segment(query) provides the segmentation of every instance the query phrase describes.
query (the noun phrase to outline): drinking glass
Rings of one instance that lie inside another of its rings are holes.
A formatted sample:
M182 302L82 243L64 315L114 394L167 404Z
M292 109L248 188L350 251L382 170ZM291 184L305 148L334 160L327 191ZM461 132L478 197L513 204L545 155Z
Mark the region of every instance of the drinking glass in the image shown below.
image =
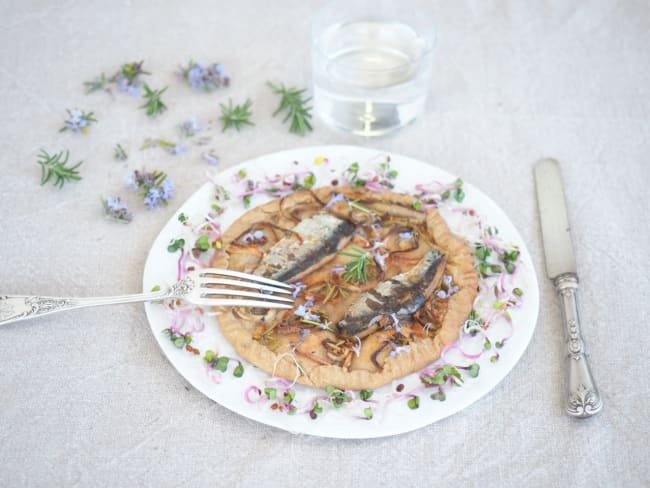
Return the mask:
M329 125L353 133L366 136L382 135L402 127L415 119L424 108L431 71L434 36L433 24L425 3L412 0L361 0L345 1L337 0L327 5L313 17L311 27L313 88L315 112Z

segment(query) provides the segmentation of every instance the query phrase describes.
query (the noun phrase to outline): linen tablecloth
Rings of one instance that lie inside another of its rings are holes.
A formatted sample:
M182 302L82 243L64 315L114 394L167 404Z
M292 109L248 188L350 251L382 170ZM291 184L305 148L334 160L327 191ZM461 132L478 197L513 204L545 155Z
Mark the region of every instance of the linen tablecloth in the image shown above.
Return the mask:
M316 120L314 132L303 138L291 134L272 113L278 100L265 85L267 79L306 88L310 85L308 20L322 1L262 2L3 1L0 5L1 112L0 131L0 294L101 295L140 291L144 259L156 235L177 207L204 182L206 166L197 149L173 158L161 150L138 151L145 137L174 137L175 125L192 115L214 122L211 145L220 156L222 168L277 150L319 144L354 144L415 157L459 175L478 186L504 208L529 247L540 279L541 309L534 338L516 368L491 393L460 413L415 432L384 439L343 441L294 435L246 419L221 407L191 388L165 359L152 336L141 304L83 310L2 327L0 340L0 486L412 486L650 486L648 451L650 396L648 373L650 287L648 277L650 150L650 10L646 1L461 1L430 4L438 35L427 111L411 126L382 139L363 139L332 131ZM561 161L580 276L580 309L591 365L606 407L598 417L580 421L564 415L565 355L558 302L545 273L532 173L534 161L549 155ZM137 100L121 94L84 94L81 83L103 72L110 76L123 63L141 60L152 75L146 80L155 88L169 87L164 98L170 109L155 121L147 119ZM143 166L165 170L176 182L177 194L169 207L147 212L123 186L126 172ZM175 69L189 60L223 63L233 79L230 88L210 94L196 94L176 79ZM63 187L39 186L38 149L53 151L68 148L74 161L83 160L81 181ZM222 134L218 127L219 105L230 97L235 101L252 98L255 126ZM133 223L121 225L102 219L99 197L122 194L136 213ZM68 108L92 109L99 121L86 136L58 132ZM112 149L117 142L127 146L132 154L125 163L113 160Z

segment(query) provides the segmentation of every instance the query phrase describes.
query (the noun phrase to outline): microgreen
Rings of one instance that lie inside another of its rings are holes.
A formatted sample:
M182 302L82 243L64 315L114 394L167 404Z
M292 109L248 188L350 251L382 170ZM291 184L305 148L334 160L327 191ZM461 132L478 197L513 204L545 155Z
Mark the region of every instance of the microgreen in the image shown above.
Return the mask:
M225 87L230 84L230 78L225 72L223 65L220 63L215 63L204 65L190 60L185 67L181 67L178 73L191 87L197 90L202 90L208 92L223 86Z
M177 218L180 223L183 224L187 223L189 219L187 215L183 213L180 213Z
M192 338L189 333L185 334L180 334L170 328L167 328L162 331L164 335L166 335L175 346L180 349L191 344Z
M173 253L174 253L180 249L182 250L185 245L185 240L181 238L182 239L172 239L169 244L167 248L168 252Z
M201 251L206 251L210 249L210 241L208 236L204 234L200 236L199 236L194 245L195 249L199 249Z
M358 162L353 162L345 171L344 173L349 183L353 187L361 187L367 184L367 180L359 177L360 166Z
M374 261L371 254L356 246L352 246L352 251L341 251L339 254L354 258L346 264L346 272L343 277L344 280L351 283L360 283L358 282L367 283L368 281L368 265Z
M65 109L69 116L64 122L64 126L59 129L60 132L68 131L77 132L88 133L88 127L92 124L98 122L94 117L93 112L87 112L77 109L69 110L71 109Z
M419 408L420 402L419 396L415 395L408 400L407 404L409 408L413 410Z
M329 399L333 406L338 409L345 403L351 402L351 397L345 392L335 387L330 385L326 389Z
M233 126L238 131L245 125L255 125L250 119L252 113L250 110L253 102L248 98L243 105L232 105L232 99L229 99L228 105L220 104L222 114L221 119L224 125L223 126L222 133Z
M364 409L364 415L366 419L370 420L373 418L373 414L372 409L371 407L368 407Z
M153 90L145 83L143 86L145 92L143 97L146 101L140 108L146 109L146 114L150 117L154 117L163 113L167 109L166 105L162 102L161 97L163 93L168 89L166 87L160 90Z
M417 211L421 210L423 205L423 204L420 200L416 200L412 202L412 207Z
M275 85L269 81L267 84L273 91L273 93L281 96L280 104L273 114L274 117L281 112L287 111L282 123L290 122L289 132L303 136L308 131L312 131L313 129L310 123L312 107L307 105L312 98L304 98L303 95L306 89L298 89L294 87L286 88L283 83L279 86Z
M462 376L458 370L454 366L446 365L440 368L439 368L433 373L424 373L420 376L420 380L428 387L435 386L442 386L447 383L450 377L454 377L461 381L462 381Z
M212 350L207 350L204 355L203 359L206 364L211 367L221 372L226 372L230 363L231 362L231 358L224 356L219 356ZM240 361L233 359L232 361L237 361L238 365L234 368L232 374L238 378L242 377L244 373L244 369L242 364Z
M61 189L66 182L82 180L77 169L84 162L80 161L73 166L67 167L69 156L69 151L61 152L51 155L41 148L41 152L38 157L37 162L41 167L41 185L45 185L49 180L54 179L54 185Z
M443 390L438 390L438 391L431 394L430 396L433 400L444 401L446 400L446 395Z
M121 202L120 197L110 197L101 199L104 215L105 217L112 220L123 223L129 223L132 219L132 214L125 203Z
M369 400L372 396L374 392L370 390L361 390L360 392L360 396L361 400L365 401Z

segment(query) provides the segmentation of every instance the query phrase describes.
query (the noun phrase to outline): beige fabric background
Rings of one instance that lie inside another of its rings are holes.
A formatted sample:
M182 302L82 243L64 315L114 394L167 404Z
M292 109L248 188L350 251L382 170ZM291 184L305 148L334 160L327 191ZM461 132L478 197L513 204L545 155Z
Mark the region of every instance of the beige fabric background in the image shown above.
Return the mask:
M543 1L465 1L432 3L439 36L427 113L413 125L392 136L371 141L335 133L316 121L314 133L300 139L269 116L277 101L264 84L267 79L309 85L308 19L322 1L263 2L1 1L0 6L0 293L95 295L139 291L145 256L156 234L178 205L202 184L206 167L196 148L176 159L158 150L137 151L145 137L174 136L174 126L190 115L216 120L220 100L253 98L256 126L239 133L210 131L224 167L269 152L308 145L336 143L365 145L422 159L459 175L479 186L506 210L528 245L541 280L541 314L531 345L507 379L482 400L451 418L409 434L372 441L336 441L288 434L234 415L190 388L163 357L150 333L141 305L78 311L0 329L0 486L450 486L650 486L648 451L650 396L648 375L649 227L650 8L645 0ZM578 422L563 415L564 357L557 300L543 273L543 258L532 176L532 164L542 156L554 156L562 162L581 279L581 312L593 370L606 404L601 416ZM147 213L128 195L137 217L126 227L101 219L99 195L123 194L123 174L144 164L166 170L176 181L179 193L170 207ZM146 61L152 87L170 86L165 97L170 110L156 121L147 120L134 98L83 94L80 82L139 58ZM173 68L189 59L223 62L233 78L232 88L212 95L196 95L175 80ZM83 180L62 190L39 186L38 149L71 149L73 159L84 159ZM66 109L76 106L95 111L99 121L88 137L58 133ZM132 156L126 164L112 160L112 148L117 141L129 146Z

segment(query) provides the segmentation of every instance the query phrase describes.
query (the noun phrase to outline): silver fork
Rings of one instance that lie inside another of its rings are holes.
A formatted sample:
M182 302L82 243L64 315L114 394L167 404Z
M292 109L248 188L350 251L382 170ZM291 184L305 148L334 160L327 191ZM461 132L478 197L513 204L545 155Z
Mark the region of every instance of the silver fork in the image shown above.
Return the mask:
M67 310L95 306L161 300L169 298L177 298L199 306L236 306L289 309L293 308L293 286L259 276L228 270L213 268L205 268L190 272L181 280L164 290L145 293L106 297L86 297L82 298L64 297L21 296L15 295L0 296L0 325ZM225 285L232 288L216 288L215 285ZM237 288L255 289L259 292L241 290Z

